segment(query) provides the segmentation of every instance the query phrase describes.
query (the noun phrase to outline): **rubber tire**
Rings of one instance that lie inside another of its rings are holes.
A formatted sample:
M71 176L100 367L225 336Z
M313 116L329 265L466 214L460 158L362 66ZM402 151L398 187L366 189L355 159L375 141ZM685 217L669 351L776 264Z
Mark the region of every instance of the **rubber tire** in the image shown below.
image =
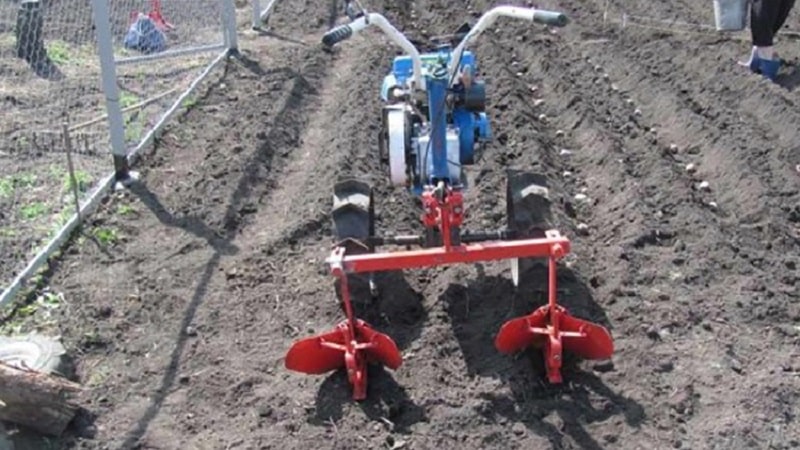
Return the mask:
M69 377L67 353L65 347L59 341L39 335L30 335L19 337L12 337L0 336L0 361L13 366L27 368L43 373L59 375Z
M549 197L549 188L546 177L540 174L510 169L507 172L506 201L507 211L507 226L518 233L518 238L540 238L545 236L545 232L552 228L552 222L551 201Z
M366 241L375 235L374 196L372 187L366 182L351 178L338 180L334 188L332 215L334 226L334 238L337 244L346 247L346 254L352 255L374 253L376 249ZM359 298L372 298L368 274L352 274L347 277L352 303ZM337 298L344 311L341 293L340 279L333 282Z
M371 253L375 250L367 244L368 238L375 236L374 221L374 196L372 187L367 183L356 179L348 178L339 180L334 187L334 200L331 214L334 224L334 236L337 242L349 240L361 243ZM367 204L363 204L365 199ZM361 249L351 249L355 251Z
M544 238L547 230L551 229L553 224L548 184L545 176L540 174L510 169L507 172L506 198L507 216L507 227L517 233L517 239ZM538 265L547 264L544 260L533 258L520 258L519 263L519 269L521 280L523 273Z

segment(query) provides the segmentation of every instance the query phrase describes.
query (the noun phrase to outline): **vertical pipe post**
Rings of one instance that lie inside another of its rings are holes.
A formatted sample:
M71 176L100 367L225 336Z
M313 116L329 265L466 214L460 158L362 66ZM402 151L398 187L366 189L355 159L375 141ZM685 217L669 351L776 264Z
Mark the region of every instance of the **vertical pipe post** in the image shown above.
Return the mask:
M224 42L230 53L236 53L238 49L236 14L234 0L220 0L222 3L222 12L223 26Z
M447 89L448 79L446 69L437 69L426 81L428 95L429 109L429 118L431 129L430 141L433 166L430 183L435 184L435 180L450 181L449 176L447 152L447 110L445 101L447 93Z
M252 0L252 27L254 30L260 28L261 24L260 15L261 9L260 0Z
M114 163L116 181L126 184L131 178L131 176L125 140L125 126L121 109L119 88L117 84L116 66L113 47L108 0L92 0L93 17L95 26L99 60L101 67L103 90L105 94L112 154Z

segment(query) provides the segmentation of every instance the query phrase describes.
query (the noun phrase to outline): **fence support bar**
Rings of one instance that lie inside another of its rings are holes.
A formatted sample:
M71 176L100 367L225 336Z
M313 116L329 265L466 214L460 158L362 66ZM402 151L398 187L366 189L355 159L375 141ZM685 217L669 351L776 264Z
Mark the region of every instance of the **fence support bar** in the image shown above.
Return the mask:
M261 10L260 1L258 0L253 0L253 12L252 25L253 29L257 29L261 27L267 20L271 11L277 2L279 0L269 0L269 2L265 8Z
M261 11L259 15L259 19L263 22L267 20L270 13L273 8L277 2L279 0L270 0L270 1L265 8Z
M173 57L183 56L227 49L226 43L220 43L218 44L214 44L202 46L169 50L163 52L122 58L116 60L117 67L118 66L159 59L165 59Z

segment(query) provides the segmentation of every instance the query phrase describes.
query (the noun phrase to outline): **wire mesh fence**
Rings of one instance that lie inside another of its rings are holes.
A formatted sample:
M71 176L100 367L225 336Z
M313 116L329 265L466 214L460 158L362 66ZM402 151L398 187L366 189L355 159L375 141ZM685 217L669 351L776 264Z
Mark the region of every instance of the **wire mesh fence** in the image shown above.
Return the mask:
M229 46L226 28L226 14L233 13L232 0L118 0L108 3L108 18L113 46L113 63L118 90L119 107L122 113L124 152L129 153L142 142L150 130L157 126L166 112L175 104L176 100L217 56ZM193 99L187 99L185 106L190 106ZM100 59L108 57L101 50ZM112 146L116 145L112 137Z
M9 291L18 289L22 273L41 263L57 241L63 242L66 229L75 224L76 211L108 187L111 172L118 160L144 147L170 114L194 101L187 92L227 50L236 46L236 26L233 0L0 0L0 108L4 112L0 127L0 287L2 303L9 300Z
M0 2L0 108L3 112L0 124L0 287L5 286L25 264L58 230L75 211L67 162L62 123L68 122L74 151L73 159L77 185L81 197L85 196L109 168L108 135L102 89L99 83L100 68L97 62L96 41L92 25L92 12L88 1L62 0L37 1L23 0L12 1L4 0Z

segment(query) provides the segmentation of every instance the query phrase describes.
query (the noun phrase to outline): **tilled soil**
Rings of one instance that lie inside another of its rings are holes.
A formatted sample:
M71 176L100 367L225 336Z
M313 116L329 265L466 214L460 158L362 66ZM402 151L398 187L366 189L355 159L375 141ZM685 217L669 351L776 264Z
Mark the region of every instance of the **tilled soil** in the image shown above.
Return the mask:
M65 446L74 448L223 449L232 448L793 448L798 447L800 390L798 263L800 259L800 163L798 98L791 85L793 73L783 74L780 86L766 83L734 63L748 51L746 42L712 34L603 24L604 0L545 1L538 6L565 11L573 21L557 31L503 19L474 46L487 85L495 138L469 172L471 188L467 196L470 229L503 227L506 167L539 170L549 175L559 229L572 240L572 252L559 269L560 301L576 315L607 325L617 348L612 362L579 362L564 369L564 385L547 385L538 352L507 358L493 349L493 337L504 321L544 304L546 274L533 268L515 292L506 264L482 264L385 274L378 278L382 296L374 303L357 297L360 315L395 339L405 355L399 371L372 370L368 401L354 403L343 372L315 378L285 371L282 358L293 340L327 330L343 317L322 262L331 244L330 204L333 184L340 175L366 176L376 188L379 233L419 231L418 211L407 193L391 188L377 153L380 82L397 50L372 29L329 52L318 47L319 38L332 23L330 1L281 2L271 23L272 35L243 40L244 59L232 59L198 104L175 124L143 164L143 184L113 198L93 222L119 228L122 239L111 249L88 241L72 246L52 276L51 288L65 293L67 305L59 310L60 333L77 357L77 377L90 388L84 401L93 424L80 423ZM470 14L450 0L369 3L414 39L454 31ZM633 0L609 8L614 13L712 23L711 5L679 0L660 2ZM780 55L794 64L800 52L782 40ZM125 217L114 214L121 203L136 211ZM479 15L491 2L468 2Z

